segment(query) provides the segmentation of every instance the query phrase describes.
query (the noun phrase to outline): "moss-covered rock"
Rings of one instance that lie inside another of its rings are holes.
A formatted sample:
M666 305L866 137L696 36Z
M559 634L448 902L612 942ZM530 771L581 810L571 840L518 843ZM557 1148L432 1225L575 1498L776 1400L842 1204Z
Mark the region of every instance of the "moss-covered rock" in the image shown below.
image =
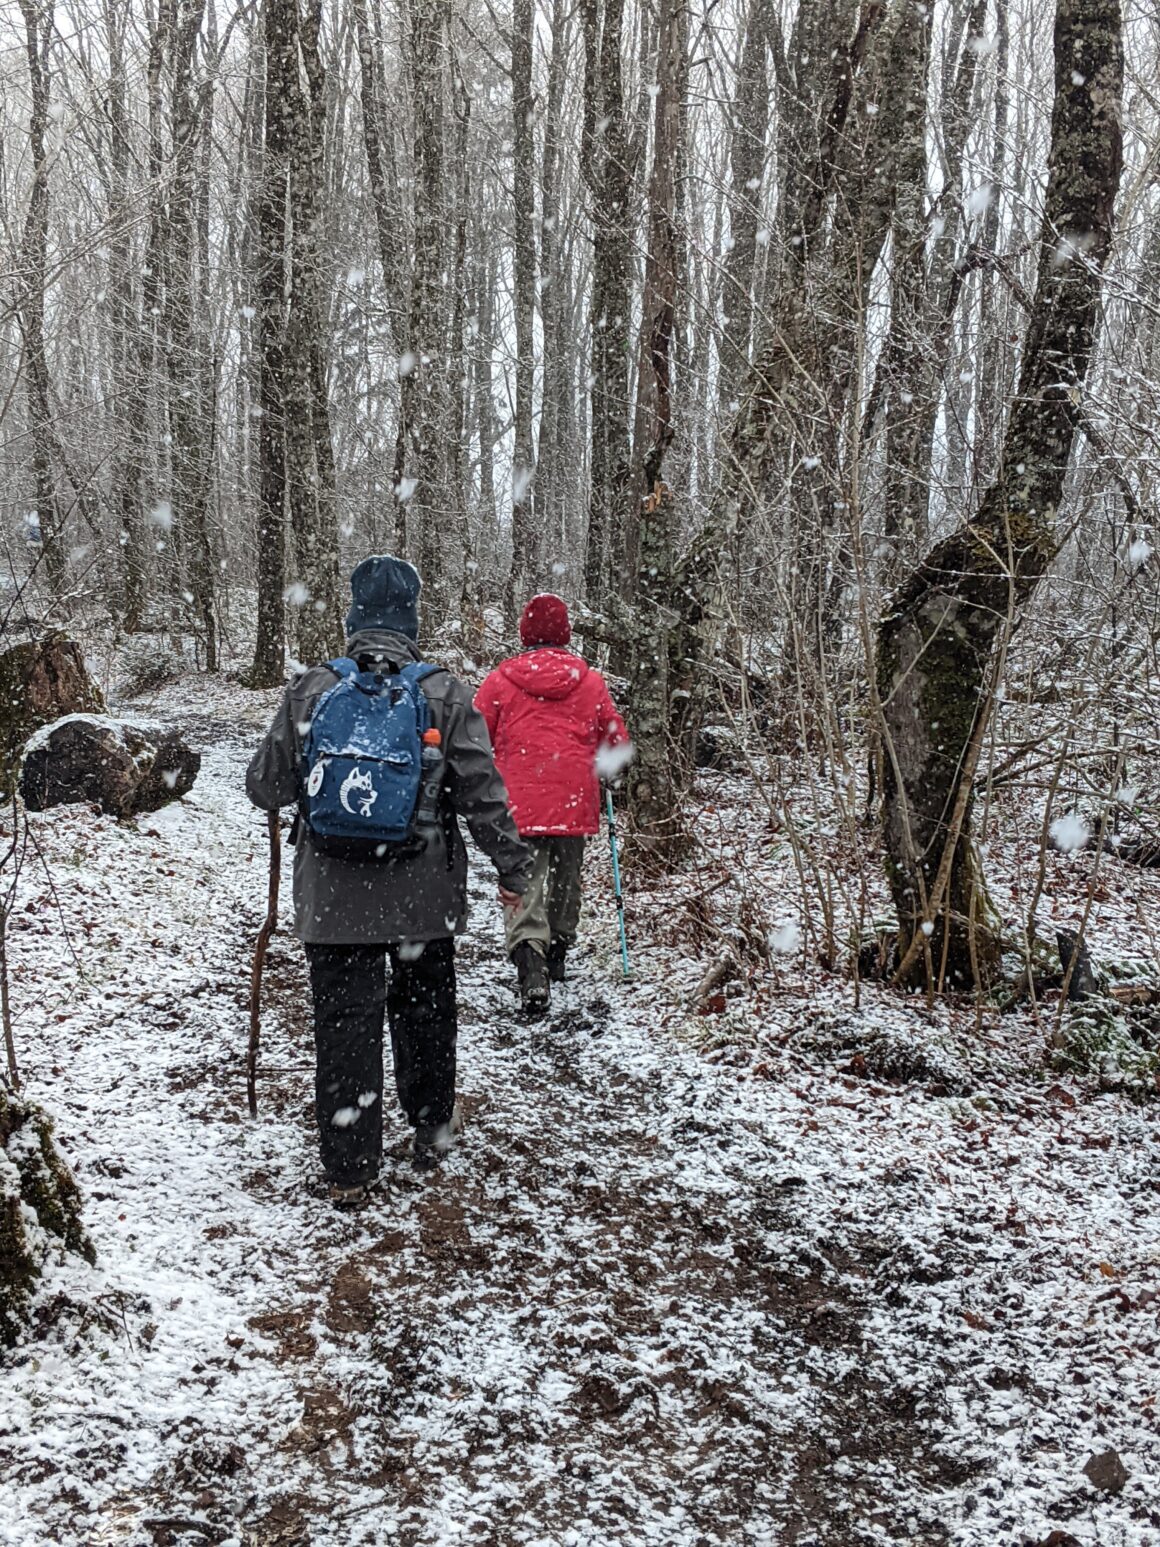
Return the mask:
M52 632L40 640L18 644L0 654L0 798L10 797L16 780L23 746L35 730L68 714L102 712L105 708L101 692L87 671L79 645L61 632Z
M1102 1089L1122 1092L1141 1100L1156 1099L1160 1094L1160 1054L1155 1047L1156 1033L1143 1021L1133 1020L1118 1003L1104 998L1091 998L1069 1005L1059 1027L1052 1033L1048 1063L1055 1070L1097 1077Z
M82 1224L82 1201L79 1188L53 1140L53 1124L43 1110L0 1084L0 1345L9 1346L16 1342L28 1317L35 1286L54 1243L95 1263L95 1252Z

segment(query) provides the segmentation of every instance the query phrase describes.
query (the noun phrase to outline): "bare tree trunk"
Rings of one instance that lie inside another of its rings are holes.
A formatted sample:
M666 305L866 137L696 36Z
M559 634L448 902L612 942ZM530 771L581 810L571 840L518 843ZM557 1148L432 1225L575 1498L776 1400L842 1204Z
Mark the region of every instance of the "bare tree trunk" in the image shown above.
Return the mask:
M638 509L638 549L632 556L635 568L631 698L638 751L628 786L635 831L645 842L668 849L674 840L675 783L670 731L671 700L668 617L673 610L673 565L676 531L674 497L662 479L664 460L673 439L672 354L678 283L678 243L676 225L676 173L685 82L687 19L687 0L660 0L654 145L648 197L649 219L641 336L638 425L641 431L633 493Z
M179 0L174 56L173 105L174 157L170 196L167 307L167 347L169 384L169 423L172 439L173 503L176 528L194 607L202 628L207 670L217 670L217 646L214 566L208 526L208 500L217 421L211 346L204 319L205 277L200 259L195 198L196 162L201 116L191 83L195 53L206 0Z
M514 309L516 351L514 445L512 475L512 564L505 592L505 628L512 633L519 610L534 579L536 564L536 526L532 488L535 475L533 436L535 286L536 250L534 226L534 138L532 118L532 63L535 11L533 0L513 0L511 63L513 123Z
M66 512L59 510L54 469L54 432L45 341L45 301L50 187L46 139L49 103L48 51L53 27L53 5L38 6L34 0L20 0L25 29L31 100L29 134L33 171L32 187L21 240L18 312L21 330L37 516L50 587L57 596L64 588L66 561L63 533Z
M541 550L545 540L556 563L564 559L564 547L561 540L563 503L561 426L564 421L567 373L567 342L562 324L565 312L561 260L561 118L569 38L568 19L564 0L553 0L552 40L545 121L541 185L542 193L540 264L543 359L542 403L536 461L534 525Z
M105 0L105 32L109 66L108 87L109 149L110 297L114 334L113 377L122 411L115 420L112 480L114 504L120 518L121 624L129 634L142 628L146 600L147 558L142 505L144 389L141 357L151 337L148 320L139 323L135 311L131 237L133 219L129 181L132 158L124 49L129 1ZM151 37L148 71L150 103L154 99L153 72L160 69L160 56ZM146 253L143 288L149 284L151 263L155 260L155 244L150 243ZM150 193L151 210L155 213L157 196L155 184Z
M1061 495L1098 316L1102 267L1110 250L1122 155L1123 43L1119 0L1058 0L1054 39L1056 83L1046 203L1039 245L1038 277L1017 394L1007 431L998 475L973 519L934 548L901 586L879 628L877 679L887 743L885 786L889 878L899 919L904 971L923 954L932 985L970 983L976 966L988 975L997 965L998 942L970 832L971 784L978 747L993 702L995 643L1026 603L1056 553L1055 513Z
M493 248L484 264L482 257L477 258L475 311L477 322L475 365L475 390L476 432L479 444L480 474L480 532L479 553L481 565L485 555L493 554L497 545L498 525L494 470L494 449L497 437L495 418L493 371L494 334L493 301L497 279L498 256Z
M436 628L449 616L451 598L447 586L446 531L451 512L446 443L450 432L445 370L446 310L444 298L445 236L444 157L444 52L446 31L445 0L410 0L410 48L414 117L415 168L414 177L415 236L406 374L402 382L405 426L403 492L413 491L420 543L420 565L425 591L424 614L429 627Z
M628 428L631 255L630 204L632 181L625 117L621 49L624 0L583 0L585 51L584 119L581 163L590 198L593 239L593 268L591 314L591 481L584 589L590 605L600 606L609 590L612 561L625 524L625 502L630 486L631 457Z
M721 350L721 398L727 409L736 399L748 368L753 327L753 297L762 184L770 110L766 62L768 29L771 18L769 0L750 0L735 92L731 147L731 181L729 195L730 244L724 263L724 323Z
M469 442L470 378L466 346L466 319L470 279L467 256L470 202L472 183L468 152L472 97L454 56L452 60L454 129L453 162L454 167L453 256L449 277L453 292L446 366L446 388L451 430L447 451L448 480L451 502L451 518L445 536L446 545L454 547L458 573L449 576L449 597L458 588L460 618L478 641L482 642L482 611L473 551L468 513L467 467Z
M265 105L265 142L258 219L257 331L261 358L260 389L260 514L257 535L258 598L257 635L251 681L255 687L274 686L283 680L285 641L286 449L285 340L286 319L287 211L293 102L286 97L288 77L298 75L296 31L284 0L265 0L264 21L266 60Z
M405 270L404 243L402 237L402 213L395 188L388 175L386 132L384 128L376 53L377 41L372 34L368 17L367 0L352 0L360 67L361 107L370 196L374 207L376 233L393 343L400 354L406 334L407 295L401 281Z
M323 301L322 226L324 189L325 76L319 51L320 0L307 0L300 19L297 0L266 0L287 10L287 28L294 28L301 66L289 82L291 123L289 188L291 287L286 336L286 439L290 505L299 580L306 592L298 611L297 648L302 660L327 659L341 645L337 554L336 481L331 436L323 333L326 313Z

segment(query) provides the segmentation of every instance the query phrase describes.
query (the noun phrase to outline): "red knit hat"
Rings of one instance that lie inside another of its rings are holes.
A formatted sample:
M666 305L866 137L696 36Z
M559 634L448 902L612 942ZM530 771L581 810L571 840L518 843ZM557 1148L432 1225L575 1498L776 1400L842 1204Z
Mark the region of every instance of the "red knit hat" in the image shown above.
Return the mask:
M559 596L551 593L543 593L535 596L527 603L521 615L519 627L521 641L526 648L539 645L562 647L568 645L571 639L571 626L567 606Z

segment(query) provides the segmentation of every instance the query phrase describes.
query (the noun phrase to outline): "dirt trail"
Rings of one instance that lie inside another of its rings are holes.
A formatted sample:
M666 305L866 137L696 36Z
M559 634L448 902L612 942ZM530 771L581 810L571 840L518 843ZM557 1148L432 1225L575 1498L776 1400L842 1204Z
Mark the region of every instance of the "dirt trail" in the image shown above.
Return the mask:
M244 1117L246 957L262 901L261 823L238 796L245 751L268 706L239 694L226 733L215 729L195 799L133 833L74 809L43 824L89 963L80 989L60 983L59 946L31 913L23 967L45 984L29 1077L54 1109L87 1191L101 1271L58 1268L35 1345L14 1366L0 1416L0 1542L19 1544L347 1543L703 1547L844 1547L894 1541L1039 1544L1064 1525L1082 1540L1143 1545L1152 1526L1144 1451L1130 1448L1152 1375L1137 1357L1154 1314L1143 1299L1108 1330L1106 1361L1085 1369L1082 1407L1061 1398L1104 1310L1096 1262L1154 1250L1149 1150L1129 1123L1095 1141L1105 1169L1094 1182L1083 1151L1055 1146L1058 1110L1038 1095L1037 1117L984 1111L919 1089L880 1090L830 1069L769 1080L705 1062L658 1025L666 989L655 956L632 988L618 984L612 931L591 926L572 981L542 1023L518 1019L489 878L474 870L473 930L459 952L465 1140L434 1176L410 1171L396 1116L382 1192L358 1215L333 1211L314 1182L310 1039L301 955L283 935L272 948L257 1124ZM1087 1534L1100 1517L1078 1468L1103 1433L1132 1461L1111 1529ZM1084 1254L1059 1221L1085 1208L1100 1242Z

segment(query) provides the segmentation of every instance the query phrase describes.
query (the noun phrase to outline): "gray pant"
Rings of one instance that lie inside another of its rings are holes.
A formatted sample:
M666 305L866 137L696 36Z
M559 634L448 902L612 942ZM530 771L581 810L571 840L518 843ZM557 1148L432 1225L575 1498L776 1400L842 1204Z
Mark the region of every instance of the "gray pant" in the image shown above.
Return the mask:
M519 945L530 942L546 956L550 942L558 940L570 947L574 942L581 909L581 872L585 843L585 837L552 836L540 838L525 838L534 855L534 866L530 883L519 909L507 910L505 921L509 956Z

